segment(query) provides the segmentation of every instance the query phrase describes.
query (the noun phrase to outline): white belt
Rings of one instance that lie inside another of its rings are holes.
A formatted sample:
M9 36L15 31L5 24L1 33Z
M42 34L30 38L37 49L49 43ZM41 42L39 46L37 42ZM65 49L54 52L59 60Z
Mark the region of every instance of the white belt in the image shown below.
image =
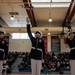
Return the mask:
M4 52L4 49L0 49L0 51Z
M32 47L32 49L36 49L42 52L42 49L38 48Z
M69 49L72 49L70 50L75 49L75 47Z

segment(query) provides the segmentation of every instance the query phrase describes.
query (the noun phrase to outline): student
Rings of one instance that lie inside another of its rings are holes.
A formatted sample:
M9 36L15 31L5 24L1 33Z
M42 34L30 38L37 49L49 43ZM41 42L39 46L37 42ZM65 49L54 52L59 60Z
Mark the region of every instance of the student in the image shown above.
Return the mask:
M7 51L6 53L7 50L8 52L7 48L8 50L7 46L8 48L8 43L3 39L4 35L4 31L2 30L0 30L0 75L2 75L2 70L3 60L6 60L6 57L3 56L6 56Z
M71 75L75 75L75 37L73 33L70 33L68 39L67 37L66 42L70 48L70 61L71 71Z
M30 24L27 24L27 32L31 41L32 45L31 52L30 53L31 63L32 75L40 75L42 63L42 59L44 58L45 51L44 40L42 38L42 33L40 31L36 31L35 33L35 37L33 37L30 29Z

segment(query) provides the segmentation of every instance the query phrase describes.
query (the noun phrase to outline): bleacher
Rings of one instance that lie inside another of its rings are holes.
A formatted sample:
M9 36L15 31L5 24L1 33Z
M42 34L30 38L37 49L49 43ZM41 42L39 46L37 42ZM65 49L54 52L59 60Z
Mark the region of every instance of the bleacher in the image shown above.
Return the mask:
M49 52L45 54L44 58L44 62L42 62L42 65L41 72L43 72L43 70L47 70L47 72L52 73L56 72L59 73L57 72L61 73L63 70L63 72L70 71L70 67L69 54L68 52L61 53L57 53ZM23 58L22 61L18 66L19 73L20 72L31 72L31 67L29 55L29 52L9 52L7 62L7 64L10 69L10 72L12 70L12 66L14 62L15 62L18 57Z

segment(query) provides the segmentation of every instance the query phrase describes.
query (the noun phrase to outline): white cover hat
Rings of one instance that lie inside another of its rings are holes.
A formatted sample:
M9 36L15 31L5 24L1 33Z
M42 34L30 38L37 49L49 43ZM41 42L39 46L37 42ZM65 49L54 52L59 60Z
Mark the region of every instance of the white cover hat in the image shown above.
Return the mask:
M0 32L1 32L5 34L6 34L6 31L4 29L0 28Z

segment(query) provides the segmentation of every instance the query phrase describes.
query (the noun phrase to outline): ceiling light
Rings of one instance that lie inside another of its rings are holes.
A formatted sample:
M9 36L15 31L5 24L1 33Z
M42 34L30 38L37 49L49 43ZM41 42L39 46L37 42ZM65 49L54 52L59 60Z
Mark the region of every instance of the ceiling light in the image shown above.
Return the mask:
M50 35L50 33L46 33L49 35Z
M52 22L51 13L51 4L52 0L51 0L50 4L49 13L49 20L47 21Z
M49 18L49 22L52 22L52 18Z
M11 16L10 20L14 20L14 18L15 17Z

